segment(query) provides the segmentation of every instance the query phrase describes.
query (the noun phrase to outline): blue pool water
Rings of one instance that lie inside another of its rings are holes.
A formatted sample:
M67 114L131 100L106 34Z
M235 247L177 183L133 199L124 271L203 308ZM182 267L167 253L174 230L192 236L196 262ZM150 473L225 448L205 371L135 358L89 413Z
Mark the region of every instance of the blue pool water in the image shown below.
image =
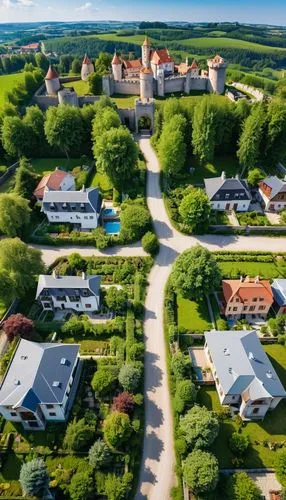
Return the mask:
M104 228L106 232L106 233L111 234L118 234L120 231L120 221L105 221L104 224Z
M115 216L117 212L116 211L114 208L105 208L103 211L103 216Z

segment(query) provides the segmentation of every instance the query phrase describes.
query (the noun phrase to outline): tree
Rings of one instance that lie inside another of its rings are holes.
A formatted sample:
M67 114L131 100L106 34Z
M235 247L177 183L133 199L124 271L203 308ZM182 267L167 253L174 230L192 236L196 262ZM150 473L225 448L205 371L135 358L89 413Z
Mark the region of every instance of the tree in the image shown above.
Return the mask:
M102 93L102 77L99 73L95 72L91 73L88 78L89 92L94 95L98 95Z
M31 139L33 139L33 146L37 147L37 148L41 147L42 148L45 143L45 135L44 131L45 115L39 107L35 105L36 106L29 106L26 110L23 120L23 123L28 126L32 130L33 134L31 134Z
M84 450L89 446L92 441L94 437L94 431L92 427L86 424L84 419L76 421L76 419L69 423L66 432L63 443L65 448L74 451L80 451Z
M97 469L103 468L109 464L112 458L110 451L110 449L103 440L99 439L92 445L92 446L89 451L89 463L92 468Z
M2 327L7 336L10 343L15 337L20 337L26 339L30 339L34 329L34 325L32 320L19 313L11 315L7 320L6 319L3 323Z
M220 286L221 276L219 268L215 260L210 251L200 245L196 245L179 256L175 262L171 276L172 283L177 294L181 295L186 298L195 299L213 291Z
M119 128L121 125L121 121L119 115L117 111L110 107L105 107L97 112L93 121L92 132L92 139L95 144L96 141L103 133L108 131L112 128Z
M125 309L126 309L127 301L127 295L124 289L118 289L114 286L113 286L109 288L108 288L106 293L105 300L106 303L108 308L115 312L119 312Z
M38 67L39 68L45 72L47 72L49 67L49 61L45 55L42 52L38 52L35 56L35 60Z
M247 451L250 443L249 436L242 434L238 432L233 432L230 438L229 443L229 447L236 457L240 457L246 454Z
M114 186L122 193L123 188L132 183L135 172L138 159L138 148L129 130L122 126L118 128L112 128L100 136L94 145L93 150L94 155L99 171L104 172L108 177Z
M249 169L247 180L248 184L252 187L256 187L259 181L266 177L265 172L259 168L254 168L250 170Z
M34 190L37 185L38 181L38 176L33 170L31 165L26 158L21 158L19 166L16 171L15 176L15 182L14 193L23 198L30 199Z
M274 318L270 318L268 321L268 326L271 332L274 336L282 335L285 333L286 329L286 314L281 314Z
M102 76L108 73L110 69L112 59L112 55L110 53L106 52L100 52L98 57L95 62L95 68L96 72Z
M21 468L19 480L23 490L26 495L33 496L42 497L48 489L49 483L50 478L45 464L43 460L38 458L32 460L23 464Z
M46 113L45 132L46 138L50 146L58 148L66 154L68 159L70 151L79 149L78 147L82 140L83 136L83 122L80 110L81 109L67 105L62 105L57 107L49 107Z
M277 478L280 482L283 487L286 487L286 450L284 449L283 451L283 449L277 453L275 471Z
M75 74L80 74L81 72L82 63L81 62L79 58L75 58L72 63L71 68L72 73Z
M157 237L156 234L150 231L147 231L144 236L143 236L141 241L144 251L150 254L150 255L154 255L158 253L159 247L159 242Z
M115 474L108 474L105 483L105 492L107 496L108 500L123 500L127 498L132 486L133 476L131 472L127 472L122 476L118 476Z
M184 413L188 409L192 407L196 400L197 393L196 388L194 384L191 380L181 380L177 382L175 395L174 400L174 405L175 409L179 414Z
M210 446L218 435L219 427L219 423L217 417L213 412L208 410L206 407L196 405L189 410L185 416L181 418L179 426L180 430L184 435L187 443L189 447L197 449L198 448L205 448Z
M12 116L6 115L3 120L2 131L2 142L4 150L12 157L19 157L28 153L29 151L29 146L31 138L31 131L30 127L25 124L18 116Z
M121 228L120 235L123 241L126 242L137 241L145 234L151 223L150 213L144 206L140 205L127 205L127 207L122 210L120 219L121 221Z
M121 393L114 397L112 407L112 411L115 411L130 414L133 412L134 406L134 396L128 392L127 393L126 391Z
M174 98L170 98L165 101L163 107L163 121L164 123L168 123L175 115L183 115L184 111L182 105L181 100L175 97Z
M199 450L195 450L189 454L183 464L183 474L186 484L192 491L195 495L212 491L216 488L219 476L219 471L218 462L215 456L211 453Z
M93 498L94 487L93 480L89 470L87 470L78 472L72 476L71 482L69 488L69 493L72 500L86 500L90 497Z
M94 238L96 246L97 249L101 250L105 249L108 245L110 241L108 234L107 235L103 227L99 226L91 231Z
M79 253L73 252L68 257L68 262L70 267L75 271L81 270L82 271L84 270L86 266L86 262L85 261Z
M194 154L197 156L201 163L207 162L212 160L214 155L216 131L215 124L215 112L213 104L209 96L204 96L195 108L193 121L192 142Z
M130 364L126 364L121 367L118 378L119 382L125 391L132 392L134 392L138 387L141 380L142 373L141 372L140 368L137 367Z
M104 422L104 436L106 440L112 447L116 448L120 447L127 441L131 434L132 430L129 417L126 413L118 412L117 411L109 414Z
M98 397L101 398L108 395L109 394L114 390L116 383L116 381L117 377L116 377L110 372L102 368L101 370L96 371L93 377L91 384L93 389Z
M261 492L252 479L248 475L247 473L243 472L236 472L229 477L226 486L226 492L228 500L261 500L262 496L261 497Z
M4 193L0 195L0 229L2 233L8 236L13 237L22 235L24 230L29 222L30 218L30 209L28 203L28 201L21 197L16 194L8 194Z
M190 193L183 198L179 207L179 212L181 216L183 223L195 233L199 233L204 232L208 229L211 210L211 207L209 199L205 192L199 188L193 188Z
M179 350L178 351L174 353L171 359L171 369L175 377L176 381L182 380L187 377L191 375L191 366L189 358L189 355L187 359L186 359L183 353Z
M264 124L265 124L265 106L262 102L253 106L250 114L244 123L243 129L239 139L239 147L237 154L240 164L245 168L249 169L253 167L256 163L259 158Z
M273 99L268 106L267 114L266 145L265 151L267 159L271 162L271 165L275 164L279 161L284 160L286 156L285 152L286 130L286 104L283 100L279 99Z
M181 115L177 114L171 118L169 122L164 122L163 128L159 143L158 151L162 170L169 176L176 175L184 170L186 158L186 145L185 141L186 119Z

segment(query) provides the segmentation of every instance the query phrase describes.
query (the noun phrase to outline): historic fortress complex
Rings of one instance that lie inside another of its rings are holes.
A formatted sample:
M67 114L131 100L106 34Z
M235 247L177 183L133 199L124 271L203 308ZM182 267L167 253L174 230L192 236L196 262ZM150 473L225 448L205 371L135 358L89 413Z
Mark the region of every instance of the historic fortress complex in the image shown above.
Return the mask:
M218 55L207 61L208 71L201 70L195 60L189 65L188 60L176 66L174 60L167 49L152 49L146 36L141 48L142 52L141 58L134 60L128 60L122 59L115 53L112 61L110 73L102 78L103 93L109 96L115 94L132 95L137 96L134 109L120 109L119 111L122 121L132 129L138 131L141 119L147 124L152 133L154 129L154 119L155 105L154 96L164 97L168 94L179 92L188 94L192 91L202 91L220 94L224 93L227 65L223 58ZM68 104L74 106L81 106L95 102L99 97L90 95L78 96L74 89L63 87L62 83L79 80L88 81L89 77L94 71L94 66L86 54L83 60L81 72L81 77L73 77L66 79L60 79L55 69L51 65L45 78L45 85L40 88L34 97L34 102L44 109L61 104Z

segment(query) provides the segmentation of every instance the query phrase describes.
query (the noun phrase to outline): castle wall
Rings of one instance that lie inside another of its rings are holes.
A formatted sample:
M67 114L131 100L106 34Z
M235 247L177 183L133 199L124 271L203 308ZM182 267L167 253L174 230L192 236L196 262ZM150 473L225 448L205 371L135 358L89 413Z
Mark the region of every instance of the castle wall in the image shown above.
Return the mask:
M203 77L199 77L197 78L191 78L190 81L190 91L194 90L207 91L208 89L208 78Z
M165 89L165 93L182 92L184 92L184 86L186 77L182 76L175 76L177 77L173 77L165 78L165 83L164 87Z
M118 110L120 118L123 124L127 126L131 131L135 131L136 129L135 110L136 109L129 109L125 108L127 109L120 109Z
M140 95L140 84L139 80L123 80L119 82L113 82L113 93L123 94Z

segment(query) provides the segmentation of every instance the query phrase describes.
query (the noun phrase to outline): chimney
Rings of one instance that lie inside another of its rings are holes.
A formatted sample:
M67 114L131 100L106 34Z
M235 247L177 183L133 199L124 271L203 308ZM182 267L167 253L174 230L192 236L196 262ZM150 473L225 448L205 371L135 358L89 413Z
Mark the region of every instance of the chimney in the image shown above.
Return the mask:
M238 173L235 175L235 179L240 180L240 177Z
M85 190L85 185L83 184L81 191L84 192L85 192L86 188Z
M85 280L86 280L86 273L84 272L82 272L82 279Z
M257 277L256 275L255 282L255 283L259 283L260 279L259 274Z
M56 269L54 269L52 273L53 277L53 278L57 279L58 277L58 275Z
M243 282L243 277L244 276L240 275L240 282Z
M226 179L226 176L225 171L222 171L221 175L221 179L224 180Z
M187 56L186 59L185 63L188 67L189 65L189 61Z

